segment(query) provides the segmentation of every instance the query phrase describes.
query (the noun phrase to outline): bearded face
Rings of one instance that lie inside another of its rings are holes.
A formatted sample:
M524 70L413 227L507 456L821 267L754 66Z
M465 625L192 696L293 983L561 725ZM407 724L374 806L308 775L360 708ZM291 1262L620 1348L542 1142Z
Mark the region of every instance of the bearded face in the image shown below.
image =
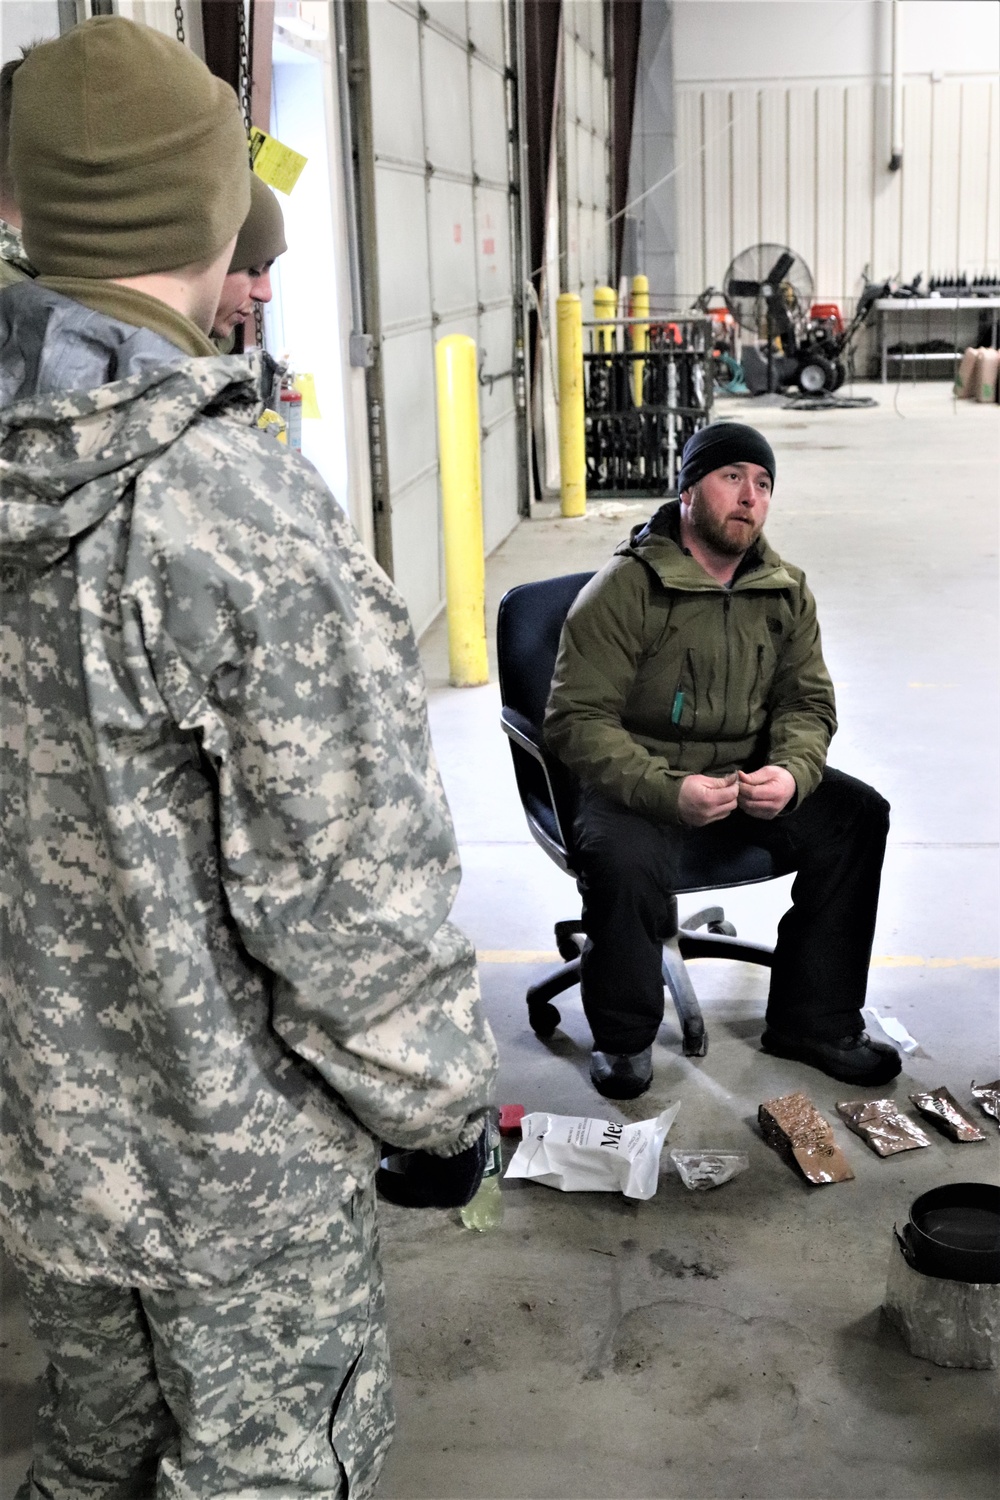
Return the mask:
M766 519L770 497L771 481L767 471L757 465L741 463L713 471L693 485L689 493L687 517L690 527L699 540L718 555L737 558L743 555L760 536Z

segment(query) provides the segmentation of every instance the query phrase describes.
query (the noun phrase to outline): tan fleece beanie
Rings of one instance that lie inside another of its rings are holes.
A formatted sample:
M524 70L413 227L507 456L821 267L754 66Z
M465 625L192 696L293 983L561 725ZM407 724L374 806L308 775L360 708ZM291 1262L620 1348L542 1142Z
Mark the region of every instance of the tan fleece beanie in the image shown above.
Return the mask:
M251 172L251 199L250 210L240 230L229 267L229 273L265 268L287 250L282 212L275 193L255 174Z
M247 142L235 94L185 46L159 32L116 16L101 16L84 22L54 41L36 47L18 69L14 79L10 163L22 216L25 251L42 275L107 279L171 270L213 258L238 231L250 208L250 175Z

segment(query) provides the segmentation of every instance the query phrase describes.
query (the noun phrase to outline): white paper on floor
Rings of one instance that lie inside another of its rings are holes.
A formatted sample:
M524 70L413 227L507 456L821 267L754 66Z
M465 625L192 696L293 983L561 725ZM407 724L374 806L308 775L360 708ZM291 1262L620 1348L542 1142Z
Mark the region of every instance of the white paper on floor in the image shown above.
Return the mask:
M871 1018L887 1038L898 1045L905 1055L909 1056L917 1053L926 1056L920 1044L908 1031L901 1021L893 1017L883 1017L875 1007L867 1007L864 1011L865 1015Z
M536 1112L526 1115L521 1122L522 1140L505 1174L506 1178L528 1178L563 1191L619 1191L629 1198L648 1200L654 1196L658 1183L660 1159L664 1141L681 1105L677 1102L656 1117L639 1122L622 1124L613 1121Z

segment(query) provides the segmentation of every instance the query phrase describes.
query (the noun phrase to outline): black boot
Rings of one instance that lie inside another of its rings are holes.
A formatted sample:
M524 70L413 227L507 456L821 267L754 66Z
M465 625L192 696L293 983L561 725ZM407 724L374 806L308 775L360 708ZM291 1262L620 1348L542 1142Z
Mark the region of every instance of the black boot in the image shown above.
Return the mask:
M865 1032L835 1041L826 1041L804 1037L793 1039L779 1034L769 1027L763 1033L761 1043L763 1050L773 1055L804 1062L842 1082L864 1086L882 1085L900 1073L902 1062L898 1052L890 1045L872 1041Z
M590 1072L591 1079L598 1092L604 1097L624 1100L638 1097L650 1087L653 1074L650 1046L635 1055L605 1053L595 1049L592 1053Z

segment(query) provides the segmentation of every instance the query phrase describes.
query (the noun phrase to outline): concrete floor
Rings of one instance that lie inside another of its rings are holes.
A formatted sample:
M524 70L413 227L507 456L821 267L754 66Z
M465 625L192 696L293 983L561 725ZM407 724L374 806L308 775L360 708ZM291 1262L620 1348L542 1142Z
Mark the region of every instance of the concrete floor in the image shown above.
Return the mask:
M749 1153L751 1170L714 1193L690 1194L666 1166L656 1198L641 1205L610 1195L562 1195L531 1183L505 1182L503 1226L477 1237L448 1213L383 1212L399 1424L378 1500L549 1500L668 1500L751 1497L755 1500L970 1500L997 1492L996 1381L991 1373L944 1370L912 1358L879 1319L892 1227L918 1193L942 1181L1000 1178L999 1142L960 1147L935 1136L932 1148L881 1161L837 1122L836 1134L857 1180L810 1188L762 1144L755 1122L760 1100L803 1087L828 1117L851 1091L816 1072L758 1051L767 975L748 966L701 960L691 966L712 1039L705 1060L684 1060L671 1012L654 1050L655 1083L644 1099L612 1109L588 1085L589 1037L575 990L562 998L563 1027L544 1045L528 1029L523 991L555 961L552 921L579 912L574 887L529 840L498 723L498 689L450 690L443 619L423 640L436 745L458 830L465 874L455 915L480 949L482 990L502 1056L500 1100L558 1112L639 1119L682 1101L668 1146L732 1146ZM769 434L779 463L769 539L807 572L817 597L842 723L831 762L876 784L894 805L869 999L881 1012L899 1017L922 1045L891 1090L904 1105L911 1088L945 1084L967 1101L969 1083L998 1076L996 603L998 410L952 402L945 384L870 388L878 409L805 414L731 400L721 413L746 417ZM586 520L536 519L520 527L488 562L488 616L512 583L600 565L647 506L594 505ZM0 1500L10 1500L22 1467L38 1357L13 1297L5 1351L7 1425ZM788 880L721 897L742 934L769 939L787 900Z

